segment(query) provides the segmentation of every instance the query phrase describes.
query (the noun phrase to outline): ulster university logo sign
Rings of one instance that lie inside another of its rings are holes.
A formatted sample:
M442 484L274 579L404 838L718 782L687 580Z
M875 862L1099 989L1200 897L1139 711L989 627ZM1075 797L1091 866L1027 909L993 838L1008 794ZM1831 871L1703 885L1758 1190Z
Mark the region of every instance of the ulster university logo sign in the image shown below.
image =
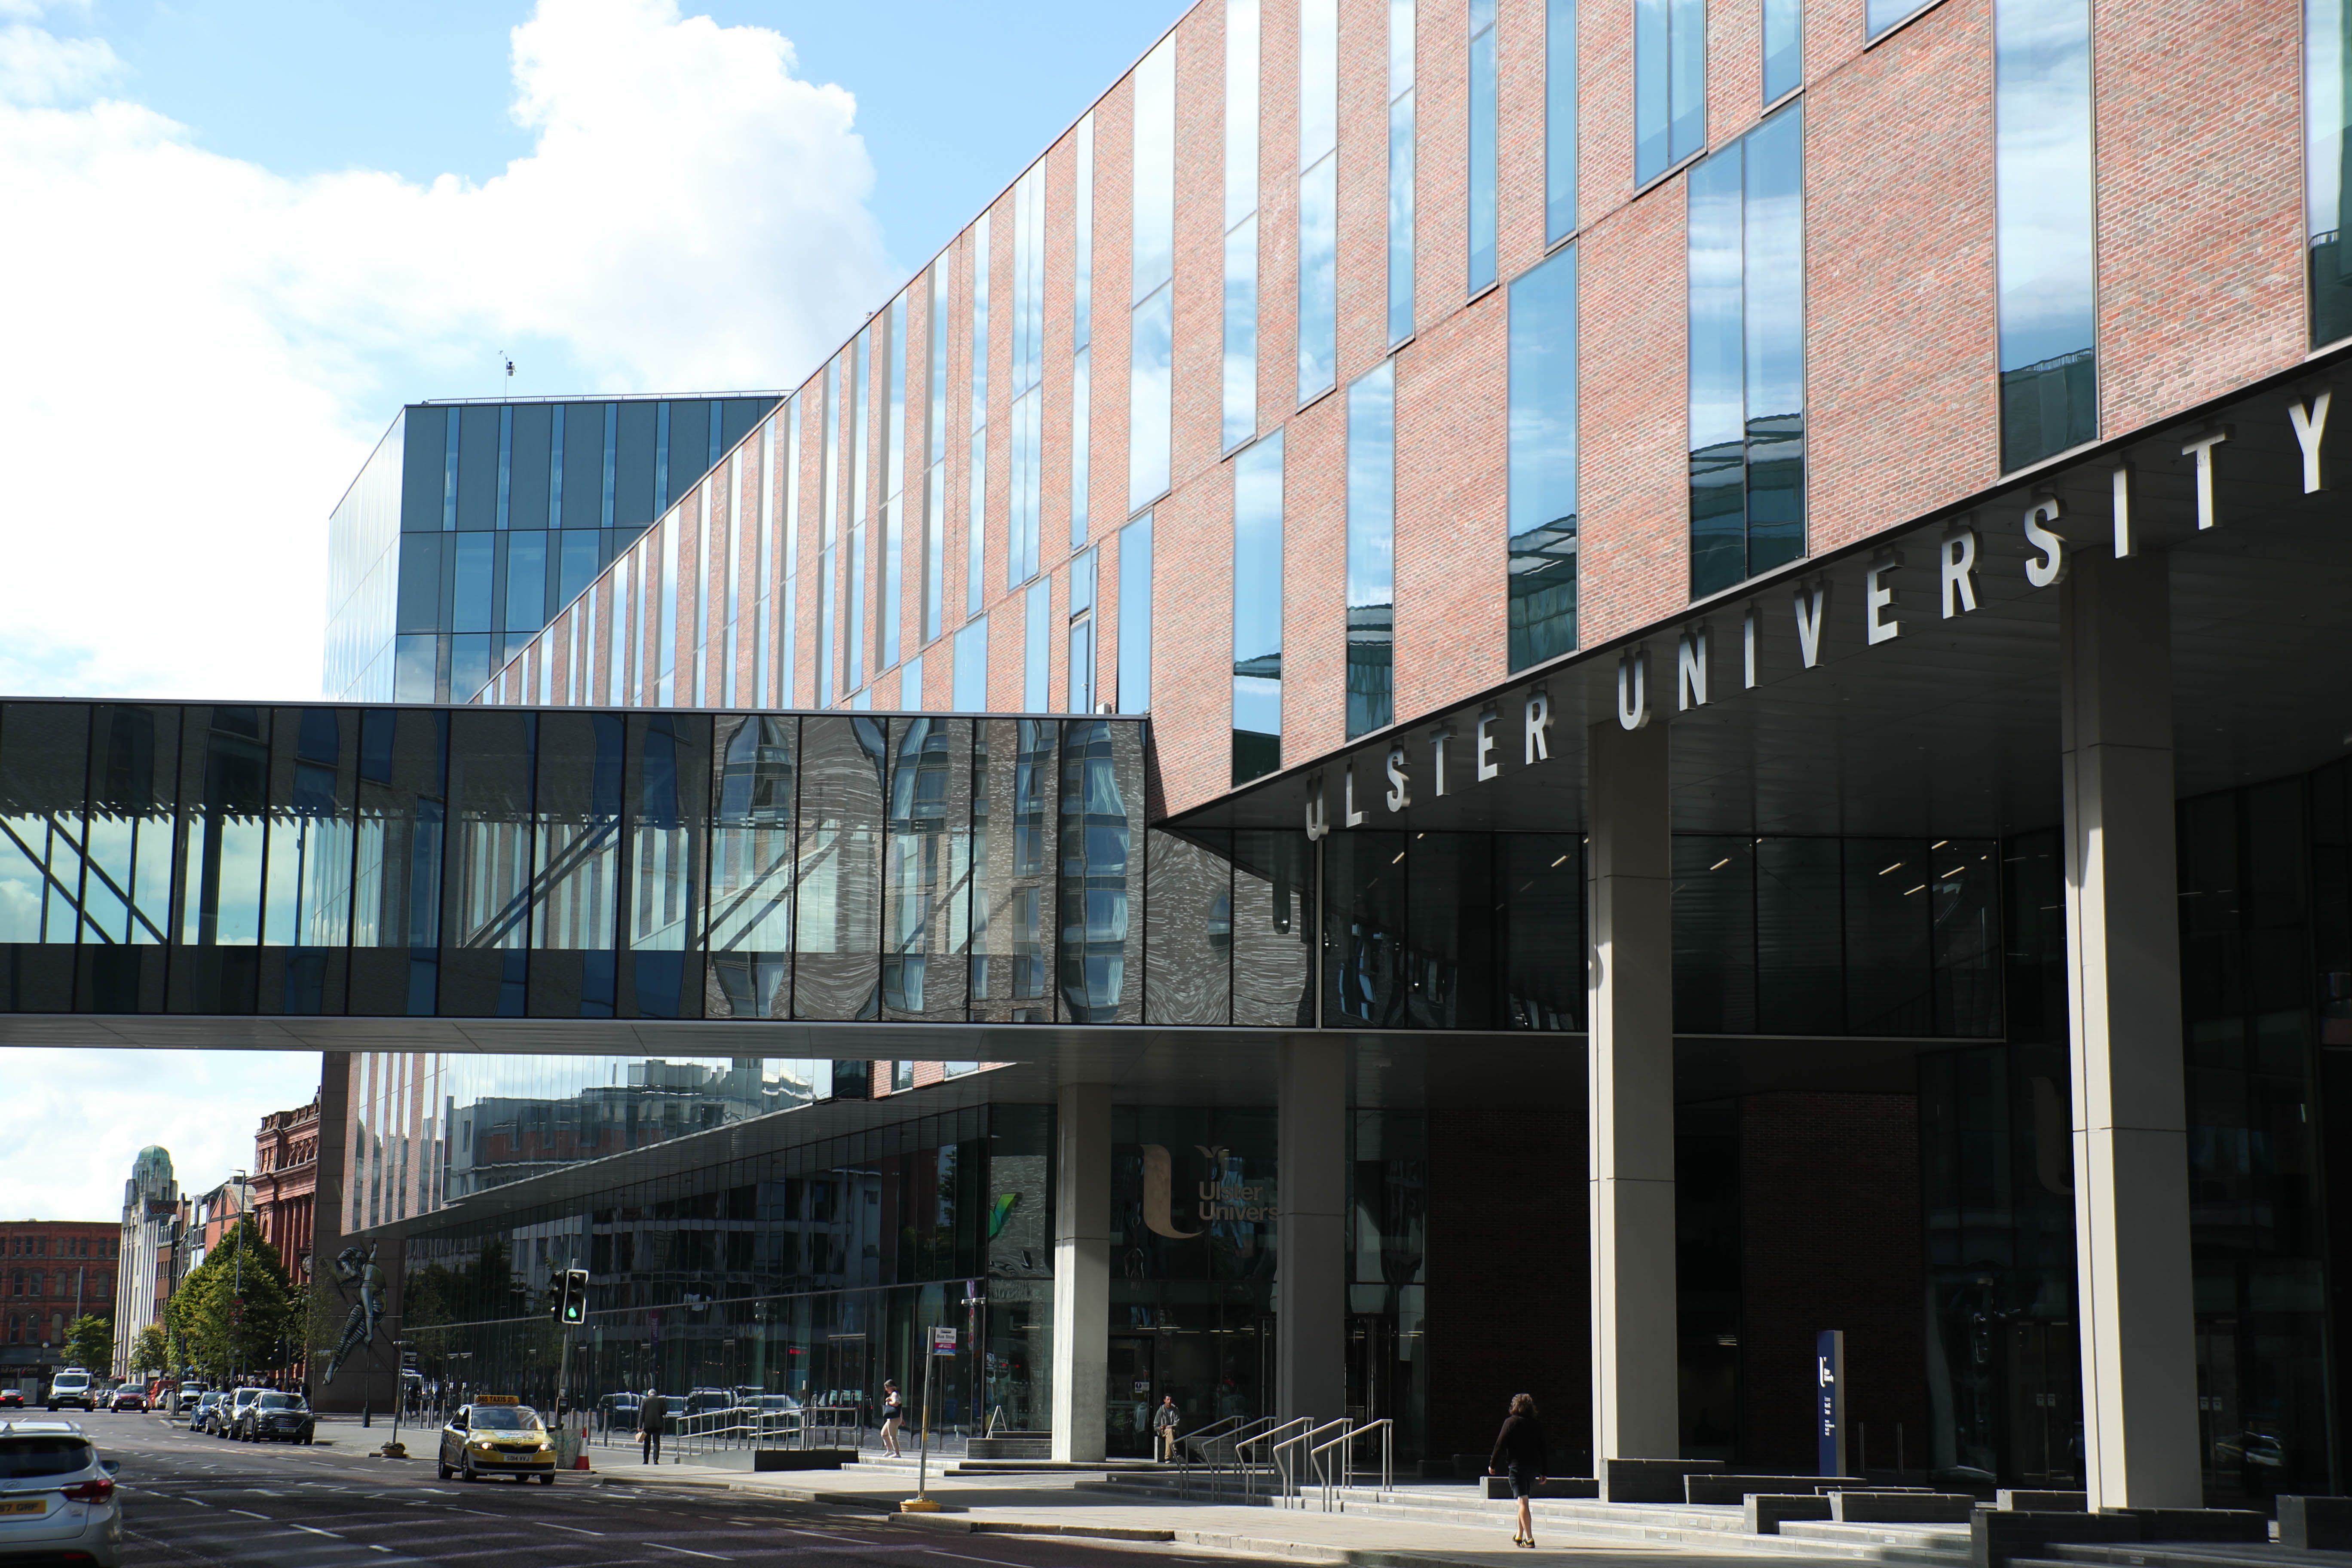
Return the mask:
M1228 1175L1229 1152L1225 1147L1194 1146L1206 1165L1206 1178L1196 1184L1197 1197L1183 1204L1183 1220L1198 1222L1198 1228L1183 1228L1179 1226L1171 1155L1163 1145L1143 1144L1143 1217L1150 1231L1171 1239L1192 1239L1217 1223L1264 1223L1273 1218L1272 1198L1265 1183L1247 1184Z

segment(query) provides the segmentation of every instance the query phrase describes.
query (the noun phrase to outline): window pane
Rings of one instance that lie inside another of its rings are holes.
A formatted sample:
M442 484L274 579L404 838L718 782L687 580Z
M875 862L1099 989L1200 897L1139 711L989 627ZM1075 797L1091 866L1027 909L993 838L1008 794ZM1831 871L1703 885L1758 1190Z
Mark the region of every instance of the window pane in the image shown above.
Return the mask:
M2311 305L2310 342L2315 348L2352 333L2352 252L2346 251L2341 239L2346 179L2352 167L2345 153L2347 132L2352 132L2352 94L2347 91L2347 73L2352 73L2352 47L2347 47L2347 30L2352 28L2352 7L2344 0L2306 0L2305 59L2307 209Z
M1147 711L1150 704L1152 609L1152 517L1146 513L1119 534L1118 555L1119 560L1118 709L1123 714Z
M1023 710L1032 713L1051 710L1048 672L1052 637L1052 579L1041 577L1030 585L1024 596L1024 644Z
M1393 718L1394 361L1388 361L1351 384L1349 395L1348 460L1348 560L1347 732L1350 738L1387 725Z
M1298 363L1297 398L1302 404L1336 384L1336 199L1337 154L1328 154L1302 176L1299 184Z
M1165 286L1135 307L1131 316L1130 463L1129 510L1136 511L1167 491L1170 482L1170 452L1171 412L1172 288Z
M1172 277L1172 237L1174 211L1175 114L1174 38L1164 38L1136 68L1132 77L1134 102L1133 151L1133 300L1139 303Z
M1252 438L1256 429L1257 220L1251 213L1226 236L1224 262L1223 445L1228 451Z
M1574 648L1577 636L1578 404L1577 400L1578 303L1576 251L1565 249L1513 282L1510 289L1508 350L1509 510L1508 514L1509 668L1521 669Z
M1797 103L1744 138L1743 187L1745 405L1747 453L1747 575L1754 576L1804 554L1802 138L1801 105Z
M1414 171L1415 92L1409 86L1391 102L1390 113L1388 237L1389 339L1392 345L1412 333L1414 316Z
M1795 89L1801 79L1801 18L1799 0L1764 0L1762 21L1763 65L1763 100L1769 104Z
M720 763L714 784L709 909L709 963L717 992L732 1017L790 1018L797 722L786 717L721 720L714 739Z
M1578 93L1577 87L1577 0L1549 0L1546 19L1546 126L1547 243L1555 243L1575 230L1577 216Z
M1278 430L1243 453L1234 464L1233 781L1236 785L1280 768L1283 583L1283 437Z
M987 710L987 668L988 622L984 616L967 625L957 633L954 641L951 707L957 712L976 712Z
M1996 196L1999 264L2002 466L2013 469L2097 437L2089 0L1997 0L1995 8Z

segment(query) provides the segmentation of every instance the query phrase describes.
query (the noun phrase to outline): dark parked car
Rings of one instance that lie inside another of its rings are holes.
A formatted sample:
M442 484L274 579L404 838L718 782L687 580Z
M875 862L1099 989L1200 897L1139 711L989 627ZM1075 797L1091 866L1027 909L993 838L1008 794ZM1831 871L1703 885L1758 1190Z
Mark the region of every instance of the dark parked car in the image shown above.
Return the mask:
M216 1437L230 1438L236 1436L239 1421L248 1408L265 1391L257 1387L241 1387L226 1394L222 1405L215 1414L210 1429Z
M599 1431L633 1431L636 1428L639 1410L643 1402L642 1395L635 1393L622 1392L604 1394L597 1402Z
M312 1443L315 1433L315 1419L301 1394L271 1391L262 1393L237 1415L233 1436L247 1442L277 1441Z
M26 1401L21 1390L12 1387L0 1389L0 1408L14 1408L20 1409L26 1407Z
M209 1433L214 1429L213 1425L227 1397L226 1393L217 1390L205 1392L198 1395L190 1412L189 1429L191 1433Z

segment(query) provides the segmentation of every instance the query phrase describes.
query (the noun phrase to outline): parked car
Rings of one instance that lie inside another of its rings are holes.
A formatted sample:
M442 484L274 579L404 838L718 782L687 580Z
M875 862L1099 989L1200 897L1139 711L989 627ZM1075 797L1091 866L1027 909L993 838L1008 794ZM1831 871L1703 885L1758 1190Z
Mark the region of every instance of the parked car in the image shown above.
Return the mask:
M0 1388L0 1409L15 1408L20 1409L26 1406L26 1399L21 1390L15 1387Z
M51 1383L46 1404L51 1413L69 1405L87 1412L96 1408L91 1375L85 1370L68 1368L56 1373Z
M229 1437L236 1436L238 1422L247 1409L266 1391L257 1387L240 1387L228 1395L215 1413L211 1429L215 1436Z
M192 1433L210 1433L227 1395L220 1391L206 1391L199 1394L190 1414L189 1429Z
M281 1441L309 1443L314 1441L315 1419L301 1394L294 1393L265 1391L237 1415L232 1436L245 1441Z
M103 1460L79 1426L68 1421L14 1421L0 1429L0 1558L29 1556L109 1568L119 1568L121 1559L121 1521L111 1461Z
M117 1412L131 1411L143 1412L149 1408L149 1400L145 1390L135 1384L124 1384L114 1392L108 1403L108 1408Z
M708 1412L732 1408L736 1403L735 1395L729 1389L703 1387L690 1390L679 1413L689 1416Z
M643 1399L641 1394L630 1392L606 1394L598 1400L598 1424L600 1431L634 1431L636 1427Z

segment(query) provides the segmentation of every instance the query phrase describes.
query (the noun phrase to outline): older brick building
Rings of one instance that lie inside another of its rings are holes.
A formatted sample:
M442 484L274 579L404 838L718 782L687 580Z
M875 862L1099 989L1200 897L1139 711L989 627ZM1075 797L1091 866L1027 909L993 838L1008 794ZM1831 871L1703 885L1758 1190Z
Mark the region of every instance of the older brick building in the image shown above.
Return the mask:
M108 1222L0 1221L0 1324L5 1324L5 1341L0 1341L0 1384L40 1378L62 1365L71 1324L85 1313L110 1319L118 1266L119 1227Z

